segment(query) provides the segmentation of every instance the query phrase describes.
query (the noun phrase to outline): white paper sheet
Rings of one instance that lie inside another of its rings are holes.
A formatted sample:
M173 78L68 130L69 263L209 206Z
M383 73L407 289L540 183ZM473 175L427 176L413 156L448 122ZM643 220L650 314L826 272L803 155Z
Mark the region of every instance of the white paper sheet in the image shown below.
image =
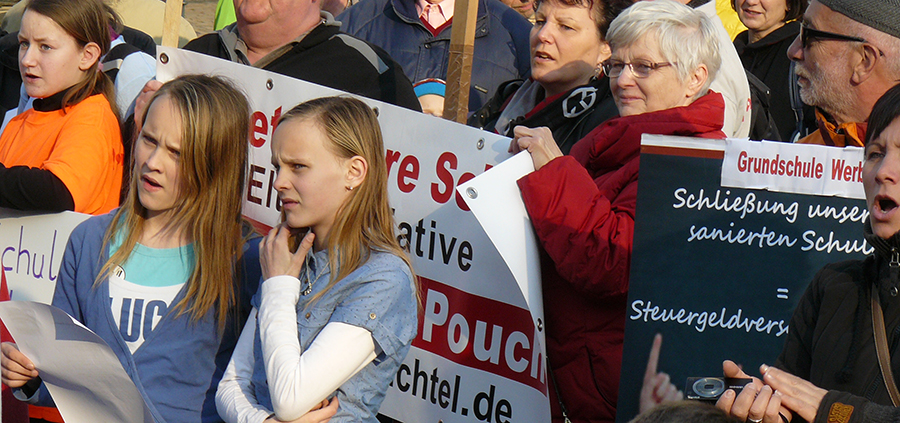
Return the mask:
M527 151L523 151L458 187L457 191L465 200L467 204L509 268L524 295L536 324L543 313L540 274L540 261L538 243L516 182L521 177L534 171L533 159Z
M0 303L0 318L16 341L20 351L32 360L66 423L93 422L140 422L153 423L154 419L139 392L114 353L101 338L58 308L37 302L9 301Z

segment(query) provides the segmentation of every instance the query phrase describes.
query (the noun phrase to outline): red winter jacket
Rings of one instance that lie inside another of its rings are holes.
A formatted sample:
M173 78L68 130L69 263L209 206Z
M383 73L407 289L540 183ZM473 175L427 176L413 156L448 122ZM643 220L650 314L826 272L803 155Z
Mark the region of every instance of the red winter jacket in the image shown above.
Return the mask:
M573 422L612 422L615 418L624 331L630 263L632 250L641 134L653 134L723 138L724 101L720 94L711 92L687 106L613 119L596 128L572 148L570 156L559 157L518 181L528 213L543 248L542 259L543 294L548 358L563 401ZM551 404L554 421L562 421L557 398L551 385Z

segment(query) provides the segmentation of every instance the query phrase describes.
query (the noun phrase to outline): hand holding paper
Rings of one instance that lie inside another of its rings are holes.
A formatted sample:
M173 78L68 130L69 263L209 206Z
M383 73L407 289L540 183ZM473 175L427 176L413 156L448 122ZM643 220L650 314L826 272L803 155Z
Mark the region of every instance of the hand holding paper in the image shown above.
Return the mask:
M4 342L0 347L0 352L2 352L2 356L0 356L0 367L2 367L2 383L12 388L17 388L21 387L33 379L39 376L38 372L30 359L20 352L14 343L8 342Z
M552 160L563 155L552 134L549 128L545 127L533 128L529 128L522 126L518 126L514 128L514 139L511 144L509 152L516 153L523 150L527 150L531 154L534 164L535 171L539 169Z

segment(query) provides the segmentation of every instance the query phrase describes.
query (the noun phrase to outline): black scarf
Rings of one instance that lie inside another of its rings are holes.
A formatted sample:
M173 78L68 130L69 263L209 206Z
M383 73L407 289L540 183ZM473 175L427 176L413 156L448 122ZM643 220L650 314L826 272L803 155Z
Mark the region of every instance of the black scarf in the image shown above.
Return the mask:
M506 136L513 137L514 126L521 125L533 128L543 126L553 128L553 135L564 155L568 154L573 145L581 138L571 138L571 133L582 120L589 118L594 108L599 107L599 104L612 95L609 86L609 79L605 77L594 77L587 84L572 89L551 99L545 99L537 104L527 115L514 119L510 122Z

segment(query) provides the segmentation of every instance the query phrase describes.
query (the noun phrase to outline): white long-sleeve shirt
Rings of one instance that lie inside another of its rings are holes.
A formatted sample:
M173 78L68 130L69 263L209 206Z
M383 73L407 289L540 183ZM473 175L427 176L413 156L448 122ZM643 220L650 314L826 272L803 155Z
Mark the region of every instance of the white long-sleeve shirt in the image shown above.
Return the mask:
M259 423L274 415L279 421L289 421L297 419L319 403L375 358L375 344L371 333L363 327L333 321L324 327L306 351L302 351L298 339L296 306L300 293L300 280L290 276L277 276L264 281L261 290L262 299L259 309L253 308L218 387L216 402L220 416L228 423ZM255 360L253 345L259 320L260 338L268 385L274 410L268 410L257 403L250 383Z

